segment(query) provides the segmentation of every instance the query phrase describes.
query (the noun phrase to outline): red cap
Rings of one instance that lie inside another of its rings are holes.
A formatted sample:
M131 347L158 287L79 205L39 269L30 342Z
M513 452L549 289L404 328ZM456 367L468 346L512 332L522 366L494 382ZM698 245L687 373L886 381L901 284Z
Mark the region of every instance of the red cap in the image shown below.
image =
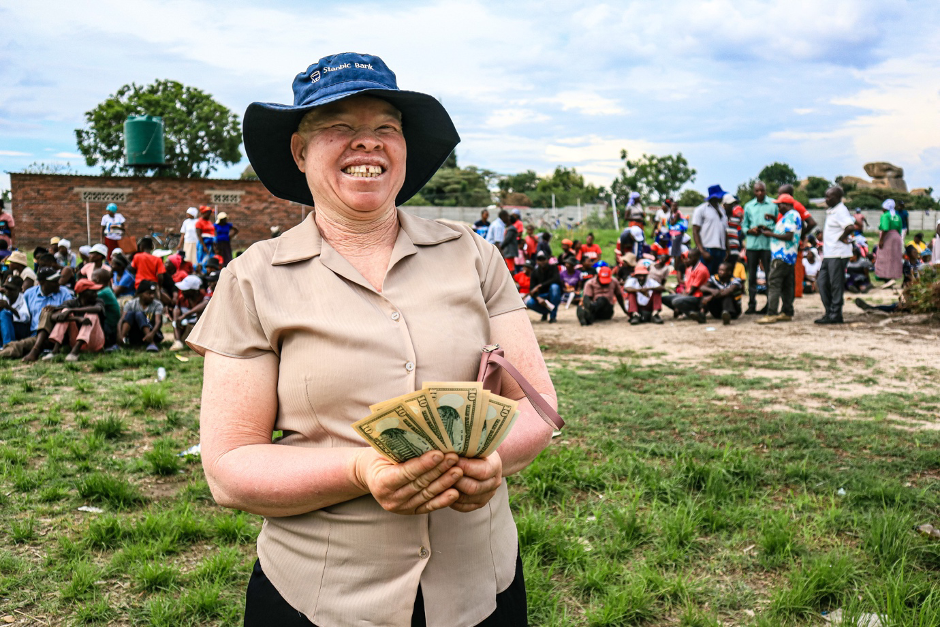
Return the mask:
M793 206L795 202L794 198L789 194L780 194L777 199L772 201L777 204L786 203L790 204Z
M732 213L734 217L743 217L744 215L744 209L740 206L736 206L735 208L734 206Z
M610 283L612 279L611 275L612 271L610 267L604 266L598 269L598 280L600 284L606 285Z
M91 280L86 278L81 278L83 279L78 280L75 286L74 290L76 294L78 294L90 289L97 291L103 288L103 285L98 284Z

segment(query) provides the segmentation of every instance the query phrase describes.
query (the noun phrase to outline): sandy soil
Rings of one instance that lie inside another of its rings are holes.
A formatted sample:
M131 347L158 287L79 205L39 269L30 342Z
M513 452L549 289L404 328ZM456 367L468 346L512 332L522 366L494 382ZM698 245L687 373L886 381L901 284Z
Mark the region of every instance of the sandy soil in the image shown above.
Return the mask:
M664 310L664 325L629 325L623 312L618 311L614 319L585 327L579 326L574 306L560 312L557 324L543 323L535 312L529 312L537 337L549 356L562 361L589 359L616 364L620 356L583 355L599 348L615 351L639 351L635 359L644 362L667 360L681 364L698 359L710 359L719 354L739 355L747 362L750 355L762 355L764 364L769 354L798 355L807 354L819 356L822 362L830 358L838 358L842 364L851 363L854 356L859 359L860 367L853 374L861 376L872 370L878 371L879 386L854 382L850 376L837 378L800 366L787 370L790 386L801 391L801 403L810 408L832 402L808 397L808 393L823 392L839 405L839 400L882 391L904 392L919 391L938 397L941 384L941 332L938 319L924 316L890 317L867 314L852 303L856 296L849 294L843 314L847 324L836 326L815 326L812 321L822 315L823 309L818 294L807 294L795 302L795 316L793 322L770 325L755 324L761 316L745 316L724 327L721 320L710 319L705 325L685 320L675 321L670 310ZM889 290L878 290L864 297L871 304L888 304L897 301L897 294ZM759 367L749 370L749 376L780 377L782 372ZM845 419L866 419L854 411L838 411ZM941 422L925 423L919 420L917 427L939 428ZM909 416L888 416L894 421L908 422ZM754 390L749 394L760 398L766 391ZM921 375L909 375L911 368L920 368ZM717 370L716 374L733 373ZM759 307L765 300L759 296Z

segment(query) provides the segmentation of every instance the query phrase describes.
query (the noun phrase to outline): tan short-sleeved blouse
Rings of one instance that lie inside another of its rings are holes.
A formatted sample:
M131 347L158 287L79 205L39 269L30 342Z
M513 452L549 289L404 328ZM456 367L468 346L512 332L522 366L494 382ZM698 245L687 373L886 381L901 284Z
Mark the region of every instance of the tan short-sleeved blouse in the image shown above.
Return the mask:
M285 432L281 445L312 447L366 446L349 425L369 414L369 405L419 389L424 381L468 381L476 378L481 347L491 342L489 317L524 307L499 251L467 228L421 219L399 211L400 228L380 294L321 236L312 215L279 238L256 243L223 270L209 306L187 341L199 354L208 351L245 359L272 352L280 357L276 429ZM265 573L286 600L319 627L409 626L417 587L422 586L427 624L431 627L464 627L478 624L496 609L495 595L510 586L515 572L517 537L504 482L488 506L467 514L445 509L425 515L407 516L388 513L369 495L298 516L266 518L258 542L258 554Z

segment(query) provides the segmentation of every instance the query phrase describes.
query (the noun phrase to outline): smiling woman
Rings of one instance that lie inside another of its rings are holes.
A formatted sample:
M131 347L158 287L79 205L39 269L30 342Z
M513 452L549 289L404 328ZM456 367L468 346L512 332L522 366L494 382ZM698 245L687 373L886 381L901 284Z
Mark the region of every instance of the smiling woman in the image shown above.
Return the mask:
M347 53L324 58L294 78L295 105L253 103L244 121L245 149L259 178L274 195L316 208L306 220L276 239L256 243L222 270L213 298L186 343L206 357L200 422L203 466L215 500L222 505L265 516L246 602L245 625L338 627L353 624L448 627L526 625L526 599L515 524L510 511L505 477L524 469L549 442L551 431L510 376L502 380L502 394L520 400L517 424L495 453L479 460L433 451L397 465L368 448L351 427L377 402L417 390L425 381L469 381L475 378L483 345L499 343L515 366L554 407L555 393L523 305L499 251L467 228L417 218L397 209L423 186L460 141L446 110L431 96L398 90L394 75L378 57ZM282 431L285 437L272 444L271 431Z

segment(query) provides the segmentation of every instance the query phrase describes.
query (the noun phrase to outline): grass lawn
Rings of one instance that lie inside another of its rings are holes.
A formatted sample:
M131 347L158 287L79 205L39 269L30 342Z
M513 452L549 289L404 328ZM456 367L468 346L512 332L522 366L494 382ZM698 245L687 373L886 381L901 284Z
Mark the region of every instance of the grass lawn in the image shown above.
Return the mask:
M658 361L654 353L618 353L602 350L586 355L547 345L546 352L568 427L529 469L509 482L525 565L532 625L570 626L681 625L816 625L823 610L888 613L893 626L939 625L939 544L914 532L913 525L939 522L939 446L937 430L903 430L891 416L938 418L937 371L901 372L915 393L879 391L850 399L822 394L800 398L790 377L797 371L835 378L847 365L838 359L804 354L784 364L768 356L755 363L730 354L682 369ZM213 503L197 459L175 455L197 442L202 359L189 352L184 364L173 355L124 352L73 363L0 364L0 560L0 617L11 615L17 624L239 625L260 518L222 509ZM873 420L837 420L825 408L849 402ZM157 367L168 369L167 381L155 383ZM101 514L77 511L83 504L102 508Z

